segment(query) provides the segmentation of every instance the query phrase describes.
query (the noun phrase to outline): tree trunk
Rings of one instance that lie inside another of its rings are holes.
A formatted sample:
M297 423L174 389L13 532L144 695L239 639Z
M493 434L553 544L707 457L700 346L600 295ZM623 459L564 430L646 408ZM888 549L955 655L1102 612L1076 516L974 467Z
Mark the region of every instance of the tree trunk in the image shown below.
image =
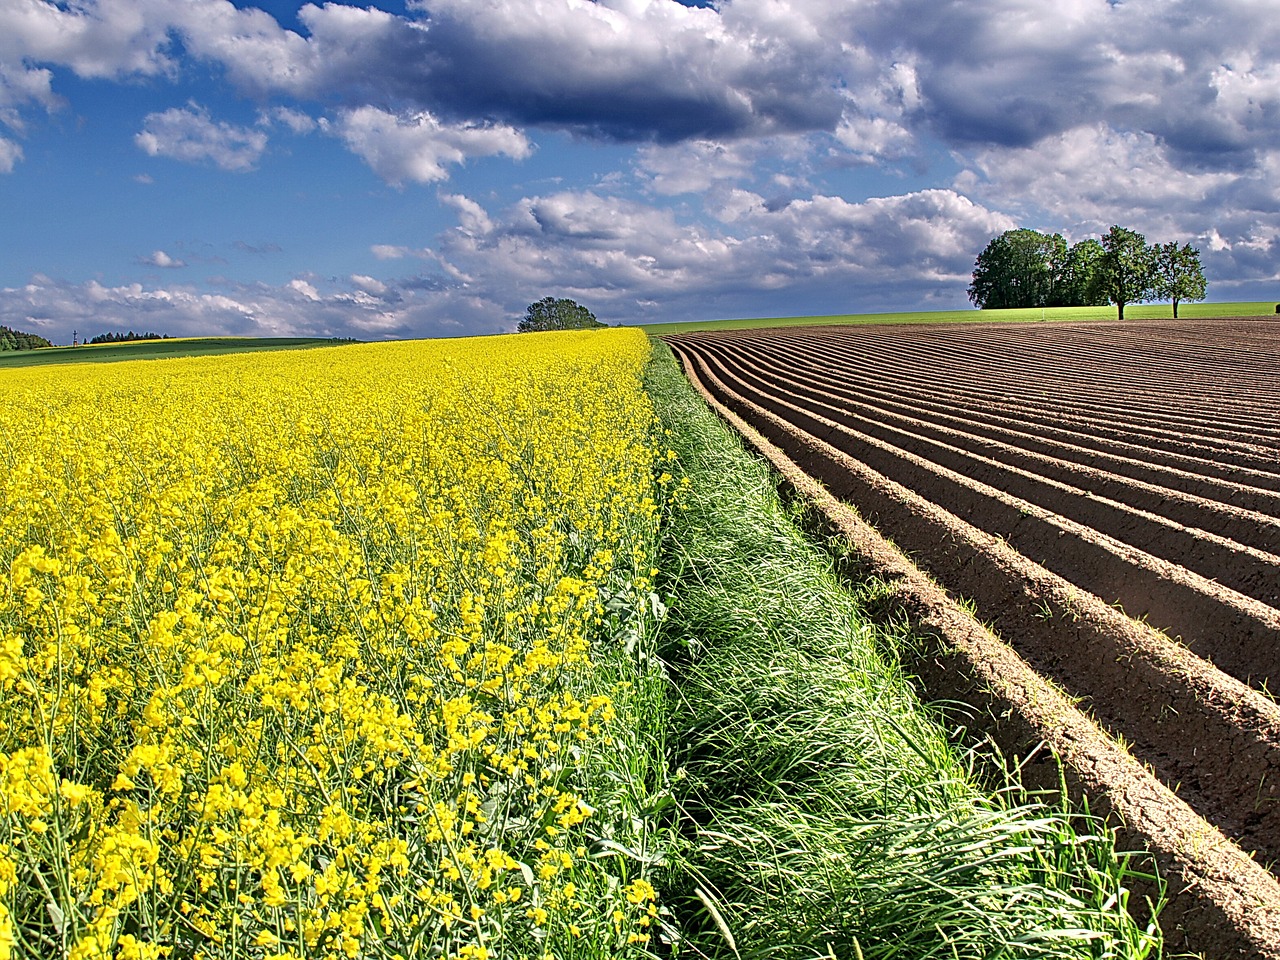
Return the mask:
M1123 321L1124 317L1124 309L1125 305L1122 301L1117 304L1118 312L1118 320Z
M1179 300L1175 297L1172 302L1173 308L1173 318L1176 319L1178 318L1178 306Z

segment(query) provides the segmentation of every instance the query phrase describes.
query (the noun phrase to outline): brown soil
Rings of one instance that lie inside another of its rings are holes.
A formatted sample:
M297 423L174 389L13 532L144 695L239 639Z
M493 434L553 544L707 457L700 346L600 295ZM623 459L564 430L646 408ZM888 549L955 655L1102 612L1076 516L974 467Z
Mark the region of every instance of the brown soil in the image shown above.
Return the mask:
M1076 325L1036 325L1040 351L1027 361L1028 344L984 327L946 328L942 356L952 364L905 382L883 366L892 355L917 364L936 351L937 328L858 328L855 347L840 342L853 327L670 337L693 381L806 495L816 500L878 573L895 581L901 607L941 637L940 652L916 665L935 695L981 702L1001 741L1024 749L1045 741L1067 762L1073 787L1115 814L1169 875L1175 900L1164 923L1169 941L1214 956L1280 956L1280 887L1222 833L1267 863L1280 857L1280 706L1151 628L1128 618L1105 601L1121 598L1127 610L1148 609L1154 622L1183 619L1195 647L1245 679L1280 675L1280 611L1274 591L1280 572L1271 525L1280 514L1256 511L1269 495L1259 487L1250 507L1210 494L1233 489L1212 473L1149 465L1144 480L1110 469L1129 455L1107 454L1095 464L1068 461L1019 441L1042 433L1030 419L1009 430L990 414L979 433L966 420L978 411L951 403L929 385L962 378L979 395L1000 363L973 360L1016 348L1025 362L1017 386L1046 409L1077 392L1086 398L1089 377L1121 348L1153 355L1178 375L1150 360L1117 396L1141 381L1150 396L1143 416L1160 429L1189 428L1267 472L1269 431L1262 428L1253 443L1234 437L1280 410L1280 364L1249 367L1251 326L1225 323L1197 353L1197 337L1165 323L1147 335L1128 325L1082 347ZM978 612L1018 653L996 640L831 495L853 503L945 588L970 600ZM1247 387L1250 402L1217 438L1201 394L1226 393L1232 382ZM1096 724L1040 679L1025 661L1081 699ZM1177 384L1177 415L1161 420L1160 382ZM1098 724L1126 738L1133 758L1104 736ZM875 398L881 375L888 403ZM1240 590L1212 582L1215 572Z
M931 425L966 433L977 449L1013 463L1034 464L1048 475L1191 526L1210 520L1213 529L1242 543L1280 553L1280 524L1271 518L1280 514L1280 492L1248 487L1170 466L1157 467L1138 459L1084 445L1097 439L1042 425L1032 433L1027 420L996 415L980 405L934 390L891 387L873 375L860 374L855 366L835 374L804 365L805 355L778 339L763 345L745 340L732 344L739 356L756 364L785 361L788 375L849 403L874 405L887 413L916 420L926 432Z
M1155 378L1123 394L1131 408L1151 396L1158 396L1169 420L1161 431L1141 427L1133 410L1112 403L1110 412L1087 388L1099 394L1124 373L1126 359L1152 367L1175 360L1120 358L1090 371L1083 390L1069 375L1081 358L1060 360L1057 371L1037 373L1029 346L988 341L1004 328L991 324L995 330L918 328L848 328L825 336L815 353L813 331L780 330L759 332L768 336L732 338L744 344L757 343L779 357L791 346L803 357L796 366L869 380L872 389L917 400L936 400L971 419L999 418L1033 427L1037 433L1111 454L1272 491L1280 491L1280 464L1272 444L1262 445L1264 434L1276 435L1274 387L1270 404L1248 412L1246 440L1233 444L1204 435L1203 423L1217 423L1220 432L1235 414L1258 402L1258 389L1248 390L1243 376L1227 397L1211 378L1194 383L1200 394L1176 390L1168 380ZM971 331L972 339L957 339L956 329ZM1173 375L1189 376L1185 369L1165 367ZM1097 328L1086 332L1095 338L1106 333ZM1185 414L1187 410L1197 411L1191 424ZM1270 357L1253 358L1253 362L1270 362ZM1066 405L1064 397L1082 398ZM1193 435L1192 422L1202 427ZM1242 364L1253 355L1238 357Z
M824 415L840 411L828 404L815 409L813 400L803 403L774 379L727 361L716 351L699 350L699 360L732 386L736 394L848 454L877 473L895 480L976 527L1009 542L1023 554L1068 579L1073 585L1182 638L1191 648L1241 679L1263 688L1270 677L1280 678L1280 610L1195 571L1215 572L1212 565L1222 546L1195 529L1163 526L1134 512L1122 526L1101 515L1109 506L1090 493L1042 484L1037 503L985 483L989 479L1023 493L1033 478L1006 471L976 455L924 442L915 434L892 443L873 434L886 432L877 424L860 417L859 431ZM1245 586L1265 596L1280 582L1274 556L1245 553L1235 559L1254 577ZM863 509L874 522L881 522L874 507ZM1154 554L1131 543L1157 547ZM1158 543L1161 537L1173 537L1173 543Z

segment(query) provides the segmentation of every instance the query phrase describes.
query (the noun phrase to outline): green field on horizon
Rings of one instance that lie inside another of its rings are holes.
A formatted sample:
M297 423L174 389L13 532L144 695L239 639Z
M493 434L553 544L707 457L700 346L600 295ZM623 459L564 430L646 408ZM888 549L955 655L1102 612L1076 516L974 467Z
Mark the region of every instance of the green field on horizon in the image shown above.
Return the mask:
M285 338L211 337L207 338L177 338L69 347L55 347L30 350L0 352L0 368L72 363L110 362L129 360L206 356L254 351L297 349L340 345L351 341L328 338Z
M993 322L1018 322L1116 320L1116 307L1108 305L1099 307L1077 307L982 310L969 308L941 311L857 314L771 318L750 318L643 324L642 329L654 336L698 331L818 325ZM1179 305L1179 319L1198 319L1243 316L1249 317L1276 316L1276 301L1257 301L1253 302L1185 303ZM1128 305L1125 320L1172 319L1172 307L1166 303Z

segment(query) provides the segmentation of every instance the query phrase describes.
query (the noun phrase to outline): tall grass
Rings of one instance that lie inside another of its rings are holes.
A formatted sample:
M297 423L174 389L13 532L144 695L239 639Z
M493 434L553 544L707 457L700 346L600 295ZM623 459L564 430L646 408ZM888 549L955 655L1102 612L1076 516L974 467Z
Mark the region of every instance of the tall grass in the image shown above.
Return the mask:
M661 651L670 666L675 692L671 735L677 799L685 818L686 856L668 878L664 899L679 914L687 945L710 957L992 958L1053 957L1140 958L1161 955L1159 933L1134 921L1126 911L1128 866L1099 826L1036 802L1012 786L990 797L897 672L877 655L873 625L833 573L830 559L799 532L776 495L770 474L696 397L661 344L646 383L677 455L672 471L685 485L681 506L667 527L659 589L670 597Z

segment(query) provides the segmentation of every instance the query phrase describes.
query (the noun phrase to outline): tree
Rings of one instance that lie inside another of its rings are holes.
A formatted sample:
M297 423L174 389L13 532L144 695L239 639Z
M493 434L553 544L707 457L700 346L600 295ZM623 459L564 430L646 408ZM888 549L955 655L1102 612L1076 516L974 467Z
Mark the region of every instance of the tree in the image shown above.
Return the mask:
M1062 294L1057 289L1062 266L1067 259L1067 245L1060 234L1046 235L1030 229L1010 230L993 239L977 258L968 295L975 306L985 309L1057 306Z
M1141 233L1114 225L1100 241L1104 252L1096 273L1100 291L1118 308L1118 320L1124 320L1124 308L1127 304L1144 302L1154 299L1155 259L1153 248L1148 246L1145 238Z
M558 299L549 296L527 306L525 317L518 324L518 332L525 332L600 328L606 325L596 320L592 312L570 299Z
M1177 318L1179 301L1200 301L1205 299L1207 287L1199 257L1199 251L1188 243L1179 247L1175 240L1154 248L1154 290L1156 298L1172 300L1173 318Z

